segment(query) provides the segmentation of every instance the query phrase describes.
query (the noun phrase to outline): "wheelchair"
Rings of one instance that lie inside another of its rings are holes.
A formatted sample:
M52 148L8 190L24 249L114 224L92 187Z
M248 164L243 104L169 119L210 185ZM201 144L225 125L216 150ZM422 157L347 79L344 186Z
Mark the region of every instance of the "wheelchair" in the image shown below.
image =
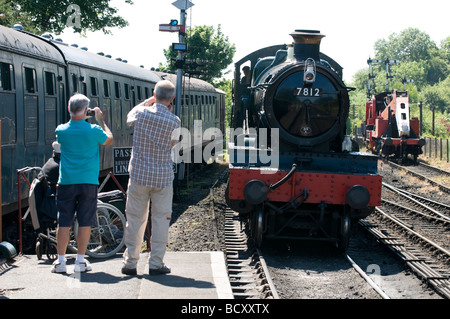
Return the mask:
M96 226L91 228L91 234L86 253L89 256L93 258L107 258L112 256L119 252L124 245L124 234L126 222L125 216L118 207L122 207L125 200L124 194L120 191L98 193L98 199L96 219L97 221ZM57 251L56 233L57 223L57 214L55 194L51 190L46 181L45 175L34 179L31 184L29 196L29 206L33 227L38 234L36 241L36 254L39 261L45 254L50 261L56 260L58 256ZM67 251L70 253L77 253L77 245L76 241L78 230L78 223L75 215L74 225L71 229L70 234L70 239Z

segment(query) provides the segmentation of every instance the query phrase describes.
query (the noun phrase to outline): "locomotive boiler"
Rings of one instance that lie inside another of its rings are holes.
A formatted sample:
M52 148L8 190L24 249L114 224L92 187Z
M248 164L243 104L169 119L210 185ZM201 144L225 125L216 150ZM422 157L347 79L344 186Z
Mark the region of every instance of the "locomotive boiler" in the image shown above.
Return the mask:
M351 221L368 216L381 201L381 179L377 170L377 157L357 152L345 130L349 111L349 88L342 82L342 67L335 61L320 51L320 42L324 36L319 31L297 30L291 34L294 40L292 46L276 45L258 50L246 56L235 64L235 82L233 94L232 127L229 136L230 169L226 196L229 206L240 214L241 219L246 221L251 235L258 247L266 239L308 239L334 242L341 250L346 250L349 242ZM245 77L241 79L241 68L247 73Z

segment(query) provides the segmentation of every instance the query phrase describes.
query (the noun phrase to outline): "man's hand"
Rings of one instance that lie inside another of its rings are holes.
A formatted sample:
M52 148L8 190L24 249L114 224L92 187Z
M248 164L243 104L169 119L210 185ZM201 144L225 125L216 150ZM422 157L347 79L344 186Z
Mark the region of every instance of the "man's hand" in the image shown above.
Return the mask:
M154 104L156 100L154 96L151 97L145 100L142 104L144 106L150 106Z
M95 107L93 110L95 111L95 117L98 123L99 122L103 122L103 114L99 107Z

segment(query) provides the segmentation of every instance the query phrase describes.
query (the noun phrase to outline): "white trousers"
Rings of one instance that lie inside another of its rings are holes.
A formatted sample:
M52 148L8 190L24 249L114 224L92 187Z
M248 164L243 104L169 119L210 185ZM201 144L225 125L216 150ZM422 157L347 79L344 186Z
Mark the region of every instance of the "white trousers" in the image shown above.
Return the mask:
M149 260L149 268L156 269L162 266L168 240L168 232L171 219L173 190L172 186L165 188L152 188L134 183L130 179L128 184L126 208L125 210L127 221L125 231L125 241L126 249L123 256L126 268L136 268L142 247L143 240L149 212L149 203L151 200L151 221L152 225L151 234L151 252Z

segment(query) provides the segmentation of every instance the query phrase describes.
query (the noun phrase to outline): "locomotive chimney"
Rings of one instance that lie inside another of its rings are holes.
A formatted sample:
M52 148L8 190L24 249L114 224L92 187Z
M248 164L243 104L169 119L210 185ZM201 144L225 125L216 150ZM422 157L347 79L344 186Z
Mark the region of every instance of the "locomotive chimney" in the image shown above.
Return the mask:
M294 40L294 58L298 61L302 61L311 58L319 62L320 45L321 39L326 36L320 33L320 31L314 30L295 30L295 32L290 34Z

